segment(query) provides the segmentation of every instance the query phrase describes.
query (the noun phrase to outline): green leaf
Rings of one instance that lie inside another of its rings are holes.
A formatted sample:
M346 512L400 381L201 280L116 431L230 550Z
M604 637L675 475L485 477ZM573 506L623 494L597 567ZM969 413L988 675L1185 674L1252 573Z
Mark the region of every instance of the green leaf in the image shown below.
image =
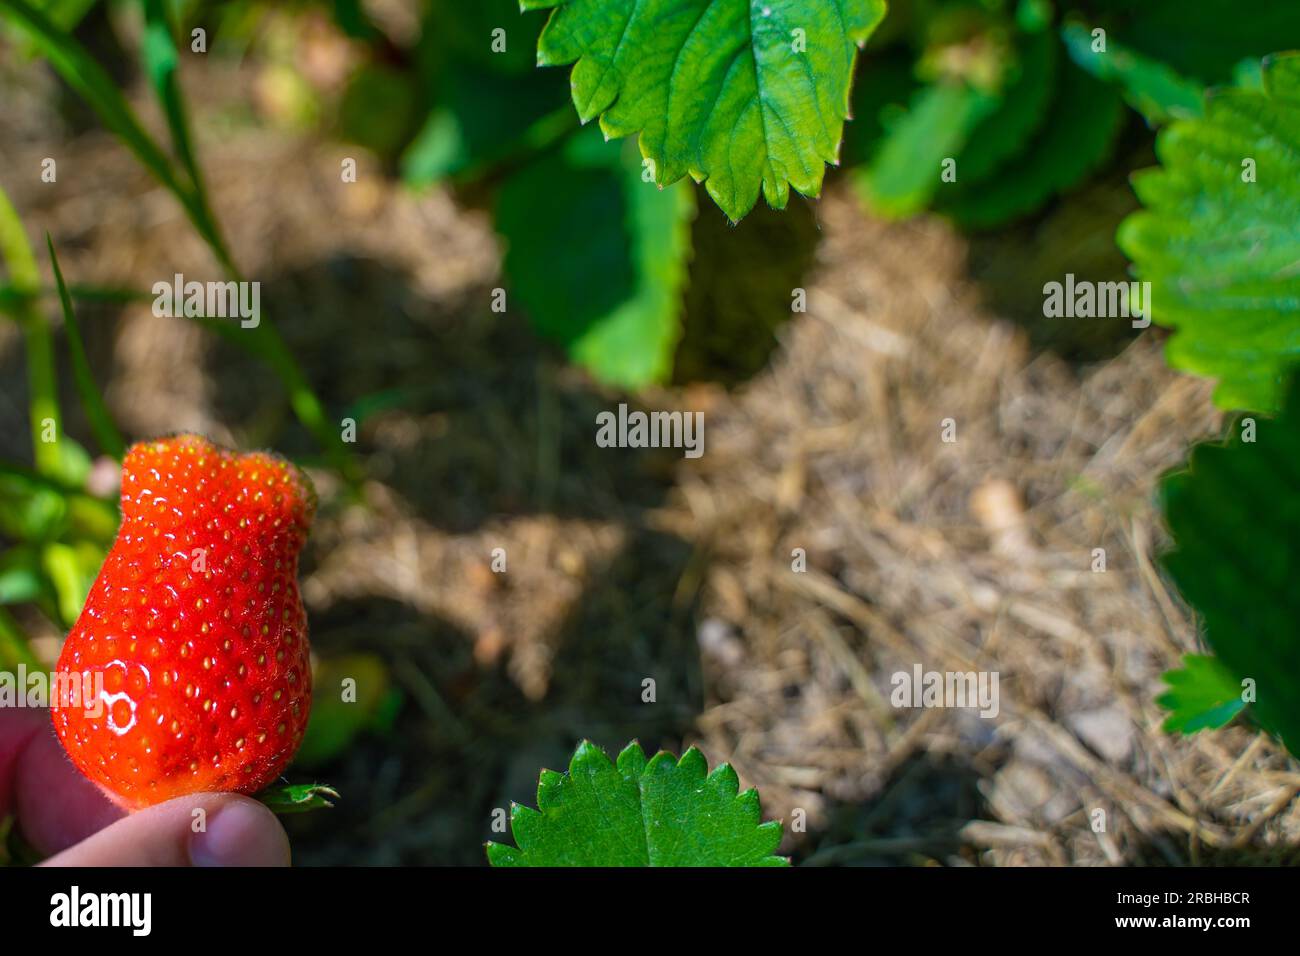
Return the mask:
M370 19L361 0L332 0L331 4L334 22L348 37L371 43L383 35Z
M385 158L395 156L411 139L419 125L418 94L412 75L384 64L367 63L361 66L350 77L339 106L339 133L343 139L358 144Z
M571 81L573 103L584 123L597 117L608 138L640 133L641 153L654 161L656 181L666 186L688 175L704 183L710 196L734 222L751 210L761 191L773 208L785 207L791 186L809 197L819 194L826 163L837 162L857 50L884 16L884 0L529 0L521 0L524 10L554 9L537 45L539 66L574 64Z
M853 121L846 126L841 161L851 168L873 160L897 118L905 114L908 106L921 85L915 75L915 64L910 51L902 49L874 51L859 63L851 99Z
M1177 119L1202 115L1204 88L1202 84L1184 77L1165 64L1135 52L1109 38L1105 51L1094 51L1090 30L1078 24L1071 24L1062 28L1062 37L1075 63L1098 79L1120 84L1129 103L1155 126Z
M46 233L47 245L63 311L75 384L91 429L103 452L119 460L123 457L126 445L109 412L91 372L79 323L57 257L51 237Z
M548 145L555 135L569 130L577 124L567 105L557 112L555 102L562 102L562 90L545 81L531 80L522 82L516 77L457 63L440 84L439 102L402 156L402 179L412 187L429 186L447 177L472 177L482 169L539 145Z
M988 228L1034 212L1056 194L1077 186L1109 158L1125 117L1122 101L1116 89L1095 79L1064 58L1058 58L1057 89L1046 119L1024 150L1014 159L1000 167L996 176L982 183L963 182L960 164L958 168L959 191L939 194L939 207L961 226L976 229Z
M632 742L619 754L616 764L595 744L584 740L573 755L567 775L545 770L541 773L537 795L539 810L512 805L512 834L518 847L489 842L486 853L493 866L786 866L788 859L773 855L782 837L779 822L762 823L758 791L739 793L738 776L726 763L709 772L704 756L693 747L680 758L663 751L648 761L639 744Z
M30 483L10 475L0 475L0 533L16 540L31 542L46 540L55 536L63 529L67 514L67 504L63 495L52 489Z
M687 281L691 223L695 210L693 190L685 182L663 189L645 181L633 155L618 144L605 143L594 128L570 139L563 147L522 168L504 184L499 194L496 224L508 244L504 266L513 291L542 334L564 346L572 358L606 383L631 387L665 379L670 374L674 349L681 334L681 295Z
M1212 655L1184 655L1182 668L1165 672L1163 679L1170 689L1156 700L1158 704L1171 712L1163 724L1164 731L1190 734L1202 729L1215 729L1225 725L1245 708L1241 685L1225 667Z
M42 11L59 30L70 33L76 30L85 17L99 0L34 0L33 5ZM29 58L39 56L39 47L28 37L24 37L21 32L7 27L3 32L12 32L23 40L18 47L24 56Z
M1233 71L1232 80L1233 85L1244 88L1260 90L1264 90L1264 60L1260 58L1248 58L1239 62Z
M922 88L914 99L911 108L891 129L874 161L861 180L861 188L866 201L875 213L893 218L905 218L925 208L940 186L943 162L956 156L975 127L996 105L996 99L963 83L941 82Z
M271 787L258 793L255 797L274 812L281 815L295 814L317 809L332 808L341 795L333 788L320 784L296 784Z
M996 110L984 117L970 133L965 147L956 158L959 181L966 187L988 179L1007 161L1022 151L1045 119L1057 82L1058 43L1050 31L1043 30L1023 37L1013 77L1001 94Z
M56 594L56 603L59 619L65 628L71 628L76 622L105 557L105 552L90 542L79 542L75 544L60 542L48 542L43 546L41 555L42 567Z
M360 733L371 728L382 729L391 718L395 707L400 703L400 691L391 687L387 668L381 658L366 653L319 660L313 673L314 698L307 729L302 743L294 759L294 766L308 768L324 764L344 753ZM350 694L345 695L344 680L353 680Z
M14 604L32 602L48 596L49 591L41 564L39 549L30 545L9 546L0 556L0 604Z
M1300 54L1271 57L1265 66L1265 90L1231 89L1216 92L1207 99L1205 117L1176 122L1160 132L1156 148L1163 167L1136 174L1133 185L1145 208L1122 222L1117 238L1121 248L1133 260L1138 278L1150 282L1153 321L1175 330L1166 347L1167 362L1177 369L1219 379L1214 398L1220 407L1270 411L1278 409L1286 367L1300 356L1300 232L1295 224L1300 216ZM1247 159L1255 164L1255 181L1246 181Z
M518 78L532 73L536 67L536 45L541 25L536 19L521 17L519 0L475 0L471 4L460 0L430 0L424 23L425 36L434 36L449 58L471 68L484 69ZM516 89L527 87L527 82ZM495 34L499 29L505 33Z
M1254 680L1256 695L1250 710L1261 725L1280 736L1292 753L1300 753L1300 588L1295 587L1300 571L1300 375L1293 378L1283 415L1276 420L1253 420L1254 434L1248 437L1245 421L1233 429L1234 436L1227 444L1199 444L1192 449L1187 469L1167 477L1161 487L1164 511L1175 545L1162 561L1181 593L1200 615L1206 641L1227 673L1236 680L1239 695L1243 678Z
M430 0L424 17L418 58L426 84L433 92L434 102L421 129L402 156L402 177L408 185L422 187L452 176L459 184L494 175L502 167L550 146L579 125L567 98L568 82L562 72L536 70L536 44L544 22L540 17L522 17L517 0L482 0L468 5L461 0Z
M1227 81L1236 65L1246 57L1261 58L1270 52L1300 46L1300 17L1293 2L1242 3L1238 0L1141 0L1107 0L1123 13L1112 32L1129 48L1190 78L1209 84Z

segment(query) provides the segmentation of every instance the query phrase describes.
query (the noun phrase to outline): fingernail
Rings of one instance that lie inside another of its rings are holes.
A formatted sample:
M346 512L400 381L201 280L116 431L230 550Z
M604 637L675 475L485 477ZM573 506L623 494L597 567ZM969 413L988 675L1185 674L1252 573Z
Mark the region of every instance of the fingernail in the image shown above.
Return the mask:
M205 830L191 835L189 854L192 865L199 867L265 867L288 866L291 860L287 835L273 813L263 805L247 798L236 797L221 806L209 815Z

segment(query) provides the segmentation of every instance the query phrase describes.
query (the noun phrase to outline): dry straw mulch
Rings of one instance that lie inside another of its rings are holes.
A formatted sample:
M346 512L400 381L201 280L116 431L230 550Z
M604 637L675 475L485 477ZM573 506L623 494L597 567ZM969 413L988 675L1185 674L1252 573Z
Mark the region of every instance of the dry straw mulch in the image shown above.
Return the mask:
M865 221L850 201L835 198L822 207L826 234L806 316L791 326L775 366L738 397L711 410L708 454L679 472L679 503L664 519L710 547L704 646L712 701L698 721L708 754L736 761L780 816L804 808L811 828L829 830L808 840L813 862L950 861L1006 865L1279 861L1295 857L1300 772L1277 745L1238 728L1181 739L1161 732L1160 674L1197 646L1196 627L1156 566L1164 538L1153 490L1160 474L1184 460L1187 444L1221 429L1206 383L1166 370L1156 334L1144 334L1113 360L1075 371L1050 354L1031 355L1023 332L983 312L963 274L963 244L937 221L890 227ZM890 674L919 664L927 670L997 671L1002 712L991 721L957 710L898 710L890 706ZM794 548L806 549L808 572L791 571ZM941 442L941 421L953 419L957 441ZM1096 548L1105 550L1105 573L1092 571Z

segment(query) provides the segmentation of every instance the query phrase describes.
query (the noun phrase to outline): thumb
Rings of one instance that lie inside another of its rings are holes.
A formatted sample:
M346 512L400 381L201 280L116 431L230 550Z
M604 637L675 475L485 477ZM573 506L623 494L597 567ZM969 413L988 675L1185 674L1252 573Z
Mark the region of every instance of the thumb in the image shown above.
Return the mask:
M288 837L276 816L264 805L239 794L211 793L181 797L132 813L44 862L49 866L289 866L290 856Z

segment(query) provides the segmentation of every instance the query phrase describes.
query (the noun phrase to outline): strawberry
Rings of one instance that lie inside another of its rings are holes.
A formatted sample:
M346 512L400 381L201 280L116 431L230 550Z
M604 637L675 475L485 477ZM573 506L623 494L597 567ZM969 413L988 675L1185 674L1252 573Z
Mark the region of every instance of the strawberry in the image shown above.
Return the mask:
M306 618L297 583L297 561L314 511L315 497L309 481L296 467L268 453L240 454L224 450L197 436L183 435L131 447L123 462L120 530L57 663L60 680L93 689L90 706L72 700L53 700L54 728L75 765L120 804L133 809L201 790L253 793L275 780L302 741L312 700Z

